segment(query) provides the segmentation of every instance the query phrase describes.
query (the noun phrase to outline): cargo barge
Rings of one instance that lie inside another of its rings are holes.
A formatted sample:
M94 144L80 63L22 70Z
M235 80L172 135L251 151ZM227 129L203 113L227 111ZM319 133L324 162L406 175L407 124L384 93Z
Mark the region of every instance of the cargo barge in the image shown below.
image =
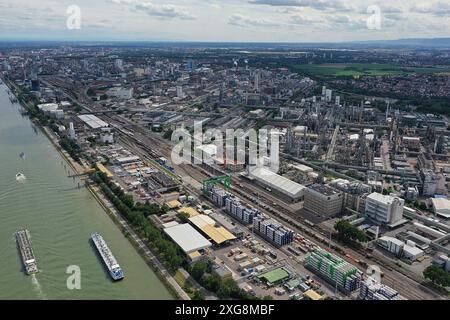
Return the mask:
M38 273L38 269L37 264L32 248L29 231L26 229L16 231L15 235L16 239L21 255L26 274L30 275L33 274Z
M120 280L124 278L124 273L122 269L113 255L103 238L99 233L93 233L91 238L104 263L108 270L112 279L116 281Z

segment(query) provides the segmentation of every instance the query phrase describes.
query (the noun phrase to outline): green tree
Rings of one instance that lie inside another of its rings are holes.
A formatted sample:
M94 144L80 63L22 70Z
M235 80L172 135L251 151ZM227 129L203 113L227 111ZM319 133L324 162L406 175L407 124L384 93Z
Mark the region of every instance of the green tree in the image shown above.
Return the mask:
M344 240L356 241L361 242L367 242L368 240L368 236L362 231L350 224L348 221L344 220L340 220L335 224L334 228L338 233L340 237Z
M355 179L360 179L360 177L359 173L355 170L348 170L346 173L346 175Z
M188 213L184 212L181 212L177 214L178 218L182 221L180 222L187 223L189 222L189 217L190 217Z
M202 279L202 283L204 287L208 290L213 292L217 292L219 289L221 285L221 280L218 276L214 275L205 275Z
M233 279L230 278L223 280L217 292L217 296L222 299L229 298L239 299L240 297L240 289L237 284Z
M436 265L431 265L425 269L423 273L423 274L425 278L430 280L436 285L438 285L444 287L449 287L450 285L450 275L447 271L440 267Z
M193 294L192 296L192 300L205 300L205 295L201 290L196 290Z
M206 271L207 267L206 263L202 262L197 262L192 268L191 273L192 277L198 281L201 279Z
M166 139L170 140L172 136L173 132L173 130L172 129L168 129L163 135L163 138Z

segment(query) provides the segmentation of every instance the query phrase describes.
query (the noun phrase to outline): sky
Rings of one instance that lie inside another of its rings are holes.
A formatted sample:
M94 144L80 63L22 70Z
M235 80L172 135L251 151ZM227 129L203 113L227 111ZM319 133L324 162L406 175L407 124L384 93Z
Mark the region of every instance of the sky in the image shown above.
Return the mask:
M180 41L268 42L331 42L412 38L450 37L450 0L221 0L42 0L0 0L0 40L77 40Z

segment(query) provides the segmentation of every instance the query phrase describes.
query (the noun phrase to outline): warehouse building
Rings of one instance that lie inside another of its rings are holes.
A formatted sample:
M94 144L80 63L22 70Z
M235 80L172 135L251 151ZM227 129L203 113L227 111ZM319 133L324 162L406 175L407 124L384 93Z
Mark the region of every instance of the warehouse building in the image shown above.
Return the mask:
M277 174L265 168L261 167L259 167L249 170L249 178L253 179L266 188L269 192L272 191L277 193L288 201L293 202L298 202L304 199L305 191L306 187L305 187L287 178Z
M433 212L438 216L442 217L446 219L450 219L450 200L443 198L432 198L431 201L433 209Z
M164 229L164 231L184 252L188 255L200 251L204 250L212 246L211 242L209 241L198 232L189 224L179 224Z
M291 277L291 274L284 268L280 267L264 273L258 276L258 280L259 279L264 282L269 286L277 285Z
M341 213L343 202L343 198L342 193L325 185L315 184L308 188L305 194L305 199L304 208L312 212L329 217L335 216Z
M216 226L216 222L211 218L206 215L200 214L189 218L190 223L196 227L196 228L216 245L222 245L227 243L236 239L236 237L228 230L221 226Z
M416 246L414 242L409 240L405 243L395 238L387 236L382 236L384 237L379 238L377 242L379 246L392 253L398 257L402 257L411 261L414 261L424 256L425 252Z
M109 126L108 123L105 122L94 115L79 115L78 118L84 122L86 124L93 130L95 130L108 127Z

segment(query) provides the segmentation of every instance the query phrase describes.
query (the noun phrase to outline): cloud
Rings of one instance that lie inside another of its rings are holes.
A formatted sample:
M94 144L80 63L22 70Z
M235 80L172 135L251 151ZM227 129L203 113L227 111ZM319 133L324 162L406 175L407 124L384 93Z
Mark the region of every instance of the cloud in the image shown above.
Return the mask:
M450 13L450 3L446 2L438 1L439 2L424 3L416 4L412 6L410 10L413 12L423 14L431 14L437 16L442 16L449 15Z
M309 25L318 22L317 20L311 18L301 14L298 14L291 16L289 20L289 23L295 25Z
M248 26L261 27L279 27L282 25L281 24L270 20L253 18L251 17L239 14L234 14L228 19L228 24L236 26L244 27Z
M329 30L367 30L367 22L366 18L350 16L348 15L333 15L327 18L328 26Z
M281 6L284 7L307 7L322 11L324 10L328 10L345 11L350 10L346 3L341 0L250 0L249 3L257 5Z
M154 4L150 2L139 0L110 0L116 4L120 4L128 6L132 11L138 12L142 12L150 16L167 19L177 18L187 20L192 20L197 18L189 12L186 8L181 6L169 4Z

